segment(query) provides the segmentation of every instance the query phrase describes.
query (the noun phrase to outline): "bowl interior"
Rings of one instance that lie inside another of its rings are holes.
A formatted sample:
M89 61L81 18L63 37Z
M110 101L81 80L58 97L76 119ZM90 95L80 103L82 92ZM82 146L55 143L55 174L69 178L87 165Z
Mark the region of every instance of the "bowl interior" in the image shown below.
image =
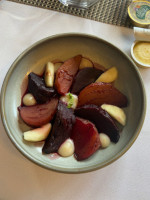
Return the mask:
M31 47L21 54L13 64L8 72L3 85L1 97L1 104L2 116L5 127L8 134L11 139L16 146L25 156L43 167L61 172L74 173L91 171L105 166L120 157L132 144L138 135L144 119L145 111L145 96L143 84L140 75L132 61L123 53L118 49L105 41L92 36L77 34L66 34L52 37L42 40ZM102 65L108 68L112 66L116 66L119 72L119 76L114 85L127 96L129 103L128 107L125 110L127 117L127 123L121 133L121 137L118 143L116 144L111 143L108 149L99 150L87 160L80 162L76 161L73 156L66 158L53 159L48 155L46 156L41 154L41 147L42 143L35 144L22 141L23 130L24 131L30 128L19 119L17 108L21 102L21 87L23 81L31 71L39 73L41 72L47 62L56 59L63 60L63 61L77 54L81 54Z

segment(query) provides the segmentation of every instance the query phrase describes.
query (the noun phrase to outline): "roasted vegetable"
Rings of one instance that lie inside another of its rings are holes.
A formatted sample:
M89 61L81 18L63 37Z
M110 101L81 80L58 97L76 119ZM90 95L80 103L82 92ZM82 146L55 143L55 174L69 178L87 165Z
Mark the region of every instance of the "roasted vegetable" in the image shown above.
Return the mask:
M113 120L107 112L100 107L95 105L85 105L80 107L75 110L75 114L79 117L86 119L94 123L96 127L97 128L99 133L104 133L108 135L110 137L111 141L116 142L114 143L118 142L119 138L120 138L119 131L116 125Z
M99 148L101 144L100 145L100 140L98 132L94 124L87 120L79 118L76 118L76 122L74 126L72 131L71 138L73 139L75 147L75 158L80 161L86 159L95 153Z
M62 143L70 136L72 129L73 125L75 122L75 117L72 109L68 109L66 105L61 101L59 101L58 107L55 120L54 119L54 123L51 134L50 134L46 140L46 141L43 147L42 151L47 154L57 152Z
M27 106L22 106L18 107L19 112L21 117L25 123L34 127L38 127L44 125L50 121L53 117L57 109L58 101L58 99L56 98L52 98L50 101L44 104L38 104L34 106L26 107Z
M77 55L79 56L76 56L64 62L61 67L57 70L56 75L55 86L59 94L64 95L69 92L71 86L74 78L78 70L81 60L82 56L81 55Z
M44 76L45 84L47 87L53 87L54 81L54 75L55 67L53 63L49 62L48 62L45 68L45 72Z
M78 97L78 106L81 106L87 104L92 104L100 106L105 103L105 104L109 104L114 105L120 107L126 107L127 105L127 99L125 95L123 94L111 84L109 83L104 83L100 82L98 83L93 83L84 88L80 93Z
M28 76L28 91L33 94L33 95L35 98L38 104L39 103L44 103L50 100L50 98L56 95L56 93L55 89L51 87L49 88L45 86L44 79L41 77L32 72Z
M73 82L73 83L72 87L71 92L75 94L79 94L79 93L83 88L92 83L96 81L95 80L104 72L101 70L99 70L95 68L91 68L87 67L88 68L84 68L79 71L76 76Z

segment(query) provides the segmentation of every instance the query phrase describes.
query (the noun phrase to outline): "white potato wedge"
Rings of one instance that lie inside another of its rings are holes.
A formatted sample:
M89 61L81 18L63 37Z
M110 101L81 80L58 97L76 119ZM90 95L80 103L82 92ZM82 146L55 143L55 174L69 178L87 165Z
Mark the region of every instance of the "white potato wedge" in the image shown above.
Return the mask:
M72 155L73 155L74 151L75 147L74 149L74 144L73 140L69 139L68 139L59 147L58 152L58 154L63 157L68 157Z
M97 82L101 82L110 83L116 80L118 76L118 71L116 67L112 67L110 68L106 71L100 75L100 77L95 81Z
M47 87L53 87L54 81L54 68L55 68L53 63L52 62L48 62L45 69L45 76L44 77L45 83Z
M67 107L70 108L75 109L77 107L78 101L78 96L75 95L71 93L67 93L66 95L62 96L61 96L60 100L67 104Z
M24 138L24 140L32 142L37 142L45 140L48 136L51 130L51 123L48 123L42 126L42 127L31 130L24 132L23 136Z
M107 104L103 104L102 106L101 104L101 108L106 111L107 111L109 115L119 122L121 125L125 126L126 122L126 115L123 109L120 108L116 106Z
M107 148L110 144L110 138L108 137L109 136L104 133L101 133L99 134L101 146L103 148Z
M93 67L93 62L89 59L84 57L83 56L80 64L79 69L82 69L88 67Z

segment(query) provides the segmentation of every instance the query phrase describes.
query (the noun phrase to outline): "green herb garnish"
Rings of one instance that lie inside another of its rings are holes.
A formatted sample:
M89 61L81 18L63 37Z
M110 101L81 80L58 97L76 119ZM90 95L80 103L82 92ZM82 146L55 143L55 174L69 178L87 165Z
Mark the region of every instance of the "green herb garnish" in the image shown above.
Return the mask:
M73 95L70 93L68 93L69 100L68 105L68 106L66 107L71 108L73 104Z

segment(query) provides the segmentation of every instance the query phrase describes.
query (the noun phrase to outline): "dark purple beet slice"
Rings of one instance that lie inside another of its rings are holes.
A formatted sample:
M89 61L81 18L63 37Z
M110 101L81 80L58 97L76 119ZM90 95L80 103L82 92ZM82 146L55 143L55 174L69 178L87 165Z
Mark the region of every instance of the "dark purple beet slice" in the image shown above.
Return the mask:
M44 79L41 77L32 72L28 75L28 91L33 94L33 95L38 103L44 103L48 101L52 97L57 94L56 93L56 92L54 88L48 88L45 86Z
M59 101L58 107L52 130L52 131L46 140L42 150L42 152L47 154L52 153L53 153L57 152L61 144L68 138L69 138L70 134L71 134L72 128L75 122L75 117L72 109L68 109L66 105L61 101Z
M88 68L84 68L79 71L75 78L72 86L71 93L78 94L83 88L92 83L95 82L98 77L103 73L103 71L95 68L87 67Z
M75 115L77 115L77 116L88 120L94 123L96 127L97 128L99 133L103 133L107 134L110 138L112 142L117 143L120 137L119 130L118 128L109 114L104 110L100 107L95 105L83 105L85 106L80 107L75 110Z

